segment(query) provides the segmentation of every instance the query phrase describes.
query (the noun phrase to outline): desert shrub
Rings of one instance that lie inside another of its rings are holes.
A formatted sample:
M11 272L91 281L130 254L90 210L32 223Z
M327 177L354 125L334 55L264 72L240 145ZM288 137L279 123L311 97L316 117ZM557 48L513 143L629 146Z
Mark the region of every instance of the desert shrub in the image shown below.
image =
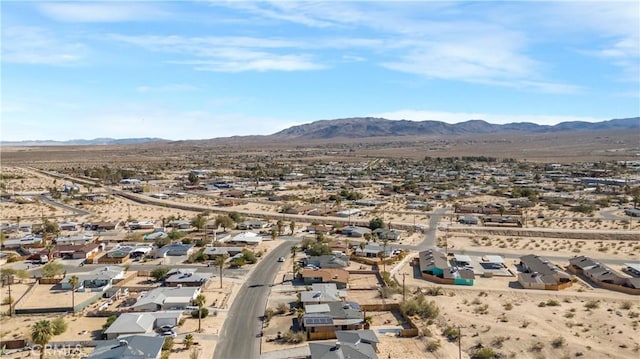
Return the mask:
M431 319L436 318L439 314L439 308L434 301L426 301L423 295L419 294L418 295L400 304L400 310L407 315L417 315L424 319Z
M483 304L485 305L481 305L475 308L474 308L473 312L477 314L488 314L488 304Z
M201 313L201 317L199 318L205 318L209 315L209 311L208 308L202 307L204 308L200 308ZM192 318L198 318L198 309L191 311L190 315L191 313Z
M438 286L439 287L431 287L427 289L426 294L430 296L438 296L446 294L443 288Z
M621 302L620 309L627 310L631 309L632 305L633 304L629 301L626 301L622 303Z
M275 310L272 308L267 308L264 313L264 320L268 323L275 314Z
M504 342L509 339L508 337L500 336L499 337L495 337L491 342L491 345L496 348L502 348Z
M442 335L445 336L449 341L453 342L457 340L459 338L460 334L460 330L452 326L448 326L443 330Z
M557 300L551 299L549 299L546 303L547 306L560 306L560 304Z
M534 352L541 352L544 348L544 343L543 343L539 341L535 343L529 348L529 351Z
M285 314L289 309L288 305L284 303L279 303L276 308L276 313L282 315L280 314Z
M565 339L562 337L556 337L558 338L554 338L551 343L551 346L556 349L561 347L565 345L566 343Z
M8 305L12 303L13 302L13 298L10 296L6 296L2 301L2 305Z
M290 330L289 330L282 335L281 340L287 343L292 344L297 344L305 341L306 337L306 333L301 331L302 332L294 332Z
M484 348L480 348L473 353L471 357L473 359L490 359L497 358L497 356L493 349L486 347L482 347Z
M165 339L162 348L163 351L167 351L167 352L171 350L174 344L174 339L171 337L165 337Z
M591 300L584 304L585 308L590 309L595 309L599 308L599 301L597 300Z
M513 308L513 304L510 302L506 303L503 306L505 310L512 310Z
M107 318L105 323L103 324L102 329L105 330L109 328L117 318L119 316L115 315L112 315Z
M440 349L441 345L440 341L436 340L428 340L425 346L425 351L430 352L430 353L438 351Z

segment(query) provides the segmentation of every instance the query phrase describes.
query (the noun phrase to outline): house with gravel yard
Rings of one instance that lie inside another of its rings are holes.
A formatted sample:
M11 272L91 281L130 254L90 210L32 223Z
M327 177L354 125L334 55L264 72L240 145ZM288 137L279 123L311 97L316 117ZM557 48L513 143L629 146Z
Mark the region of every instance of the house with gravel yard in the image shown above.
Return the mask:
M441 284L451 284L473 286L475 277L474 271L463 267L453 266L450 262L445 253L435 250L431 249L419 252L418 263L423 279Z
M200 292L200 287L161 287L151 290L146 294L138 298L136 302L130 307L131 311L140 312L152 312L162 310L184 310L187 306L191 306L192 302Z
M346 331L336 331L337 342L309 343L310 359L340 359L349 358L378 359L376 344L380 342L374 332L370 330L350 330Z
M115 339L125 335L131 335L135 334L144 335L155 335L155 330L163 326L169 326L173 327L177 326L182 315L182 311L160 311L162 312L144 313L121 313L118 317L104 332L105 339Z
M343 330L356 330L364 328L364 313L357 303L348 301L334 301L321 304L305 304L305 313L302 319L302 327L306 331L308 340L320 340L336 338L336 331Z
M104 292L110 288L116 283L124 279L125 275L124 269L116 266L108 267L97 268L91 272L74 274L79 278L78 284L76 291ZM60 283L62 290L71 290L71 285L69 281L72 276L71 274L67 274L64 279Z
M572 279L570 275L557 266L545 258L533 254L520 257L520 265L523 271L518 274L518 282L526 289L557 290L564 289L572 285Z
M179 269L174 269L169 272L164 280L165 285L169 287L199 287L203 285L213 274L209 272L197 272L197 268L177 268Z
M305 291L300 293L300 301L304 304L319 304L340 301L347 297L346 291L338 290L336 284L332 283L314 283L311 290Z
M349 273L347 270L336 268L324 268L316 269L306 268L302 270L301 275L305 284L310 285L316 283L334 283L338 289L346 289L349 279Z
M165 338L156 336L138 335L130 335L128 336L123 336L119 339L108 340L104 341L96 341L96 346L94 350L86 359L111 359L116 358L139 359L159 359L161 355Z
M569 259L569 271L573 273L583 275L590 280L603 287L612 290L620 291L632 294L640 294L640 278L631 277L623 275L610 267L585 256L580 256Z

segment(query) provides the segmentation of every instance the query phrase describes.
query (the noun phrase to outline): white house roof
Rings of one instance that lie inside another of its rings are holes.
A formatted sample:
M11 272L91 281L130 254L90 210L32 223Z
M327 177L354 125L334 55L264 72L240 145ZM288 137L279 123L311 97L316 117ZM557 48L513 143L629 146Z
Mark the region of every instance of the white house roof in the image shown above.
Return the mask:
M486 255L485 257L489 263L496 263L503 264L505 263L503 257L498 255Z
M152 290L145 296L139 299L132 307L134 309L150 304L162 305L166 304L181 304L188 305L194 297L195 298L200 292L199 287L160 287Z
M308 314L315 313L326 313L330 312L330 308L328 304L324 303L326 304L310 304L305 306L305 313L310 313Z
M454 257L457 262L464 262L469 263L472 261L470 256L461 254L455 254Z

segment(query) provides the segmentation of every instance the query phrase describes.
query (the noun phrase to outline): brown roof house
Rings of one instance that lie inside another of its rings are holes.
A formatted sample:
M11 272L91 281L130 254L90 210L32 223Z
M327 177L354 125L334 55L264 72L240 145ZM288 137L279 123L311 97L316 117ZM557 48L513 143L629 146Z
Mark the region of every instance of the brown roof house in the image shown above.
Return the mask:
M314 283L334 283L338 289L346 289L349 279L349 273L347 270L336 268L329 268L313 269L305 268L302 272L302 277L306 285L310 285Z
M552 263L546 258L535 255L528 255L520 257L520 264L522 268L522 272L518 274L518 282L526 289L557 290L564 289L572 285L572 279L570 275L557 266Z

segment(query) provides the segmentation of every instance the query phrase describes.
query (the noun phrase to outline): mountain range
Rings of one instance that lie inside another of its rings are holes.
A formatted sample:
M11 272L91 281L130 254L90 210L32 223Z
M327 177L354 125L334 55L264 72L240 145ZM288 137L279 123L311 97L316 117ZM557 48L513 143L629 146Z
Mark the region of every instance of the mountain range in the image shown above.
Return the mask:
M640 117L617 119L598 122L590 122L578 121L564 122L554 125L542 125L526 122L502 124L492 124L482 120L471 120L454 124L438 121L424 121L390 120L382 118L363 117L349 118L317 121L306 124L291 127L267 136L246 136L253 139L278 140L285 139L308 140L325 140L345 138L397 137L404 136L423 136L436 135L440 136L463 135L509 133L547 133L593 131L609 131L613 130L636 131L640 134ZM51 146L74 145L119 145L138 144L154 142L173 142L169 140L158 138L128 138L124 139L102 138L91 139L93 140L77 139L65 141L43 140L19 141L0 141L1 146Z

